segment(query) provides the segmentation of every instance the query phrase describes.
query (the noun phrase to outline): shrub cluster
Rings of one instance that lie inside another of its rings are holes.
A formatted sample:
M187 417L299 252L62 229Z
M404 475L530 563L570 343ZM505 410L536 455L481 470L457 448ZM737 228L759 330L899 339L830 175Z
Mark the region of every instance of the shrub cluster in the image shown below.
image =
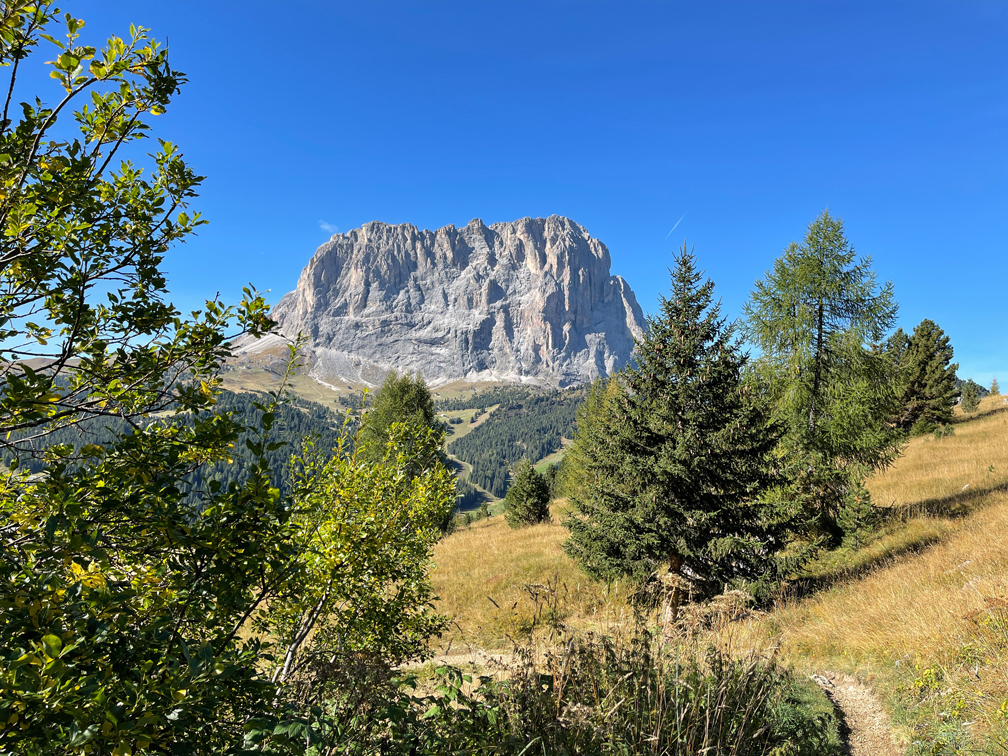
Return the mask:
M340 699L340 707L351 703L367 716L347 710L334 719L347 723L339 752L397 754L611 754L656 753L674 755L710 753L822 755L841 754L836 714L819 692L778 667L772 659L755 654L740 659L715 646L702 649L668 645L641 629L622 638L590 634L569 638L539 660L531 647L523 647L497 675L473 678L454 668L442 667L436 671L434 690L423 693L416 677L377 684L375 676L359 676L354 692ZM371 685L374 700L365 702L364 685Z

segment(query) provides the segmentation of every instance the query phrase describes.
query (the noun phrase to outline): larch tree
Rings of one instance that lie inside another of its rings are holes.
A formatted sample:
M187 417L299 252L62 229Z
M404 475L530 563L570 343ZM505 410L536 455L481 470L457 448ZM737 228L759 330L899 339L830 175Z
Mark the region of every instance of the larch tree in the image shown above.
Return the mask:
M659 314L648 318L646 331L636 343L634 364L608 380L595 383L581 411L570 463L580 478L572 493L573 512L564 523L571 533L565 549L590 575L604 579L628 578L640 585L666 564L676 585L685 586L694 597L716 594L726 586L772 582L778 574L789 522L762 497L776 481L771 454L780 436L763 399L744 378L748 358L713 299L714 284L696 269L695 258L684 247L675 260L670 297L661 297Z
M443 422L438 421L430 391L422 376L405 373L401 375L393 370L388 375L364 413L359 435L364 457L372 461L384 459L392 427L396 423L404 423L431 430L438 437L438 444L426 450L430 453L441 454L440 448L445 434Z
M509 525L514 528L542 523L549 520L550 491L548 482L544 476L540 475L528 459L523 458L512 468L512 479L505 496L505 518Z
M779 453L787 468L788 496L801 504L810 517L810 527L837 543L843 535L836 516L871 471L887 467L899 454L903 436L891 421L897 403L895 366L879 346L896 319L897 308L891 283L879 285L869 257L859 258L845 235L842 221L824 211L809 225L802 244L791 242L762 280L757 281L745 310L748 338L762 353L756 366L768 394L772 397L775 417L787 428Z

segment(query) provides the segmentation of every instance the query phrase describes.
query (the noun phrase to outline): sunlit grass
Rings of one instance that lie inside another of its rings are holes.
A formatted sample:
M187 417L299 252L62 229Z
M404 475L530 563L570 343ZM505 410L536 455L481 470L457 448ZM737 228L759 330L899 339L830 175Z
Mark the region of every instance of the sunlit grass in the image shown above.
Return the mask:
M1000 397L983 400L980 412L970 418L957 413L954 435L939 439L929 436L912 439L896 465L867 484L876 503L888 508L887 521L864 548L828 551L807 569L807 576L824 588L802 599L793 599L730 630L743 646L778 643L780 658L803 671L830 669L852 672L873 683L894 713L906 740L948 737L951 744L956 738L1004 732L1008 707L1008 558L1008 408ZM578 627L615 623L629 616L623 589L591 582L561 550L568 531L559 525L560 510L555 505L553 523L512 531L500 517L478 523L443 540L435 551L434 583L441 598L437 607L456 618L451 641L499 649L528 628L533 605L525 586L558 581L565 622Z
M556 582L567 621L586 627L619 615L626 610L624 593L619 585L605 586L590 580L562 550L568 531L559 524L562 505L553 505L553 523L517 529L510 528L501 516L478 522L443 539L435 548L433 582L439 598L437 609L453 617L455 625L449 637L452 641L477 644L485 648L499 648L509 646L509 638L516 639L528 630L535 609L526 587Z
M874 541L859 551L840 550L823 556L809 572L841 579L832 588L777 608L750 624L754 644L777 641L782 658L804 670L838 669L855 673L873 683L895 714L907 742L938 743L936 753L955 753L956 743L1007 738L1008 682L1008 416L999 397L985 400L977 417L959 418L954 435L936 441L932 436L913 440L896 466L868 483L874 499L891 505L896 515Z

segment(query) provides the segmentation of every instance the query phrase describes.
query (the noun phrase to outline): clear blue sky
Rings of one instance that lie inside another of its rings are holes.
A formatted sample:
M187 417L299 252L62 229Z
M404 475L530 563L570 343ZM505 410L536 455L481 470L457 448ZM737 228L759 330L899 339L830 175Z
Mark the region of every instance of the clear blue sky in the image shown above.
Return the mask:
M996 0L925 2L555 2L151 2L91 1L66 6L87 20L89 34L125 33L132 21L168 38L172 63L192 80L158 124L159 134L180 144L191 164L208 177L198 204L211 224L165 260L175 301L188 308L218 290L232 302L246 281L271 290L273 300L294 287L301 268L334 227L344 231L374 219L433 228L478 217L490 222L556 213L572 217L610 247L614 272L628 279L645 311L655 311L673 249L686 237L716 284L727 314L737 316L753 282L824 206L843 218L858 252L871 254L882 279L893 279L904 329L929 316L950 333L962 376L1008 384L1005 305L1008 274L1008 4Z

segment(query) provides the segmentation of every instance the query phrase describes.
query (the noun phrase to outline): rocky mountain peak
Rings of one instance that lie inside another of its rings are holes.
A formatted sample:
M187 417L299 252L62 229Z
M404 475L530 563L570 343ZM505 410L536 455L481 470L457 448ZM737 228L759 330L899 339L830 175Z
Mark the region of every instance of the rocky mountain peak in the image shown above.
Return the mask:
M605 245L572 220L557 215L486 225L477 217L460 230L451 224L431 232L409 224L391 225L376 221L333 237L316 251L302 272L296 290L285 295L271 313L288 339L300 332L308 336L312 376L322 381L380 382L388 369L419 372L434 386L460 379L519 381L556 385L582 383L611 373L626 363L645 321L631 289L621 277L610 275L610 254Z

